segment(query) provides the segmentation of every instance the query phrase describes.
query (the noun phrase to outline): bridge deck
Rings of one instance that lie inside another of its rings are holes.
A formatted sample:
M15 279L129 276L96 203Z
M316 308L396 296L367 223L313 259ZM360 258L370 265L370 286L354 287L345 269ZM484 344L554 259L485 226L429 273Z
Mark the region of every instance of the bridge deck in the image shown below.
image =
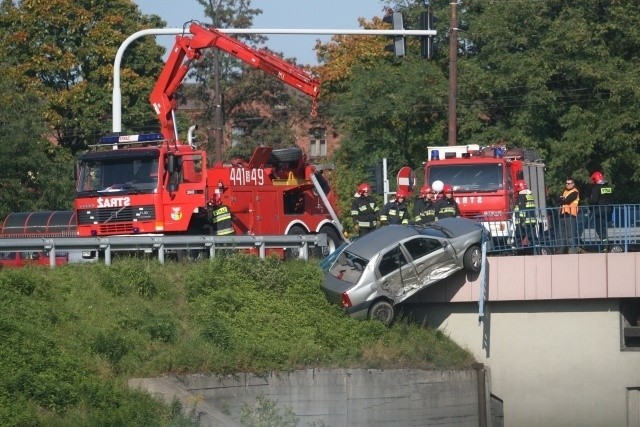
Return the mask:
M640 298L640 253L630 252L628 253L589 253L566 255L532 256L493 256L487 258L487 301L520 301L617 298ZM433 285L412 298L413 303L462 302L479 302L480 278L478 274L470 275L464 272L459 272L453 276Z

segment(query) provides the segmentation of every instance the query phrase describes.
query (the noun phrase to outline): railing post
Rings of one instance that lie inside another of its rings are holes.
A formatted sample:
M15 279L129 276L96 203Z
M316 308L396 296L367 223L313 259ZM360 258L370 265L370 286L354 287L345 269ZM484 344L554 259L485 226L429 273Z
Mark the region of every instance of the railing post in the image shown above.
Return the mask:
M165 255L164 244L160 244L158 247L158 259L160 264L163 265L164 265L165 261Z

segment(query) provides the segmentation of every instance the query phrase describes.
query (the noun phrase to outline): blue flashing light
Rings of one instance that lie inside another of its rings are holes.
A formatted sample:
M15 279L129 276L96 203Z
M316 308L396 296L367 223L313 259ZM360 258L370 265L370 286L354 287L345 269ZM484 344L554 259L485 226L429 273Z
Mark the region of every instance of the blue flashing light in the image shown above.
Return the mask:
M117 135L113 136L103 137L99 140L100 144L115 144L122 143L141 142L145 142L160 141L164 139L163 135L159 133L149 133L151 134L127 135Z
M431 151L430 160L439 160L439 151L437 150L433 150Z
M494 150L494 157L497 158L502 158L504 155L504 149L501 147L495 147Z

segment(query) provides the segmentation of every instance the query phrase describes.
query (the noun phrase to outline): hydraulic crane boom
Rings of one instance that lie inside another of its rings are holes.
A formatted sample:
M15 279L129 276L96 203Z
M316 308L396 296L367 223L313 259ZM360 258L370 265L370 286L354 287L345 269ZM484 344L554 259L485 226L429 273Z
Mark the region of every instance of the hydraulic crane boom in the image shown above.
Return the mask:
M175 104L174 95L188 72L192 61L202 58L202 49L209 48L216 48L226 52L254 67L262 70L313 98L315 112L315 103L319 94L320 82L309 73L287 62L281 58L265 50L259 50L244 44L236 39L213 28L207 28L195 23L191 23L189 29L190 34L178 35L165 65L150 95L150 102L159 118L160 122L160 130L166 140L178 140L173 115Z

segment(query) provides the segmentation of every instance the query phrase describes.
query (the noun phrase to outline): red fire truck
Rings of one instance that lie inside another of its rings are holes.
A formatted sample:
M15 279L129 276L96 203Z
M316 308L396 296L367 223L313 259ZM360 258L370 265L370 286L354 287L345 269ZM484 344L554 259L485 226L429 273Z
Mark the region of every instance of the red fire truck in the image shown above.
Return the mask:
M428 147L429 159L425 165L425 182L431 185L437 180L454 187L454 196L464 217L482 219L494 238L510 238L513 234L513 227L510 214L513 210L517 196L514 190L514 183L520 179L524 179L534 194L537 208L541 210L546 208L544 172L544 163L533 154L521 149L508 149L499 146L482 148L476 144L466 146L446 146ZM546 218L539 218L542 224L546 224Z
M327 233L330 252L341 243L341 228L334 209L334 195L317 166L308 163L302 150L296 147L277 150L267 147L257 147L249 161L219 162L209 167L206 152L198 149L193 142L191 127L186 143L179 140L175 122L175 94L192 62L201 57L203 48L218 48L274 76L316 100L319 93L319 82L304 70L298 68L267 51L254 49L219 31L192 23L187 34L177 36L175 44L150 96L150 102L159 117L161 134L102 137L100 147L81 156L77 166L76 196L77 228L78 236L96 236L140 234L206 234L208 229L208 207L220 201L230 207L236 234L269 235Z

